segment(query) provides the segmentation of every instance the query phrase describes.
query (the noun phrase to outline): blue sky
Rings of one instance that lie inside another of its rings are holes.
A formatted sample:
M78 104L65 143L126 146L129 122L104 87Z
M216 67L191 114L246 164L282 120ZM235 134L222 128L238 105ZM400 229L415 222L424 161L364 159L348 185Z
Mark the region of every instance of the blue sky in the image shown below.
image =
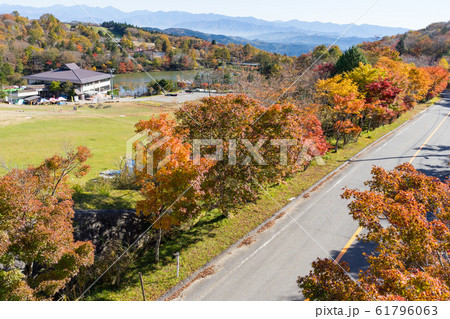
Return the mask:
M267 20L285 20L295 19L307 21L316 21L340 23L353 23L375 2L374 6L359 20L358 24L364 23L389 26L406 27L414 29L421 28L433 22L450 20L450 0L320 0L224 0L220 1L208 0L119 0L76 0L82 4L101 7L112 6L124 11L142 10L159 11L170 11L175 10L196 13L215 13L233 16L251 16ZM63 0L56 1L50 0L20 0L20 5L26 5L42 7L58 4L65 5L75 5L75 0ZM1 3L17 4L17 0L1 1Z

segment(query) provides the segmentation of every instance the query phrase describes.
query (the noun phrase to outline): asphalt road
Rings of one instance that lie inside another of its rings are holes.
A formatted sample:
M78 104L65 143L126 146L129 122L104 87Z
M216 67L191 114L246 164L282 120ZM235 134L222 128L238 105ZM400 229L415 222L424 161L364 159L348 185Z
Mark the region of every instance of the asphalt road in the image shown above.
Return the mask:
M375 143L354 159L307 198L299 198L292 202L287 209L287 214L276 222L274 226L263 232L254 236L255 242L249 246L230 249L213 261L216 271L213 275L194 282L182 292L178 300L303 300L296 283L297 276L309 274L311 262L317 258L336 258L349 241L358 228L357 223L349 216L346 201L339 198L343 188L364 188L363 181L370 179L370 172L373 165L381 166L386 169L391 169L402 163L411 161L416 168L428 174L442 178L449 177L450 135L450 92L446 92L442 100L399 129L389 136ZM370 245L363 246L355 240L342 259L351 263L352 271L356 271L364 266L364 261L361 255L362 251L371 249Z

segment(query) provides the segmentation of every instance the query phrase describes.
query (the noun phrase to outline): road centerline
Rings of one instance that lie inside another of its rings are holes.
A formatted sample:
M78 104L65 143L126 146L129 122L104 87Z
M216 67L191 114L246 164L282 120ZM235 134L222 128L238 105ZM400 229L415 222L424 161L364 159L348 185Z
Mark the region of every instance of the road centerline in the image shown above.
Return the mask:
M341 251L337 258L335 259L335 263L339 263L339 262L356 239L359 234L363 229L361 225L355 232L347 243ZM425 141L413 156L409 162L411 164L430 140L436 133L450 115L450 111L435 129Z

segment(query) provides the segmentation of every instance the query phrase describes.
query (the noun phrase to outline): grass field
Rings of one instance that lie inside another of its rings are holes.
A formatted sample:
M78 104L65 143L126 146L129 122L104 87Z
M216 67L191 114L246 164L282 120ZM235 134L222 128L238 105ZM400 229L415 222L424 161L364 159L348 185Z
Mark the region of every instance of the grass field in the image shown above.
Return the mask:
M77 146L82 145L89 147L94 156L88 161L92 168L91 172L80 181L73 181L82 183L97 176L101 170L116 169L121 157L126 155L126 141L134 135L134 126L138 121L163 112L171 113L176 109L176 105L142 101L130 103L119 103L96 105L92 108L87 104L75 111L72 106L16 106L0 105L0 160L9 167L24 167L29 164L39 164L46 158L57 153L62 153L65 145ZM6 170L3 166L0 170L0 174L4 174Z

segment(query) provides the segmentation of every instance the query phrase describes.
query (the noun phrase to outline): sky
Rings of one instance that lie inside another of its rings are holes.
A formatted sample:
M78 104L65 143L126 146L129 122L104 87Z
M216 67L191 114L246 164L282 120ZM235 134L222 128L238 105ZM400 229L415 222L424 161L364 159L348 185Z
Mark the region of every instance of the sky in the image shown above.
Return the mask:
M450 20L450 0L224 0L220 1L208 0L126 0L61 0L57 1L51 0L20 0L20 5L40 7L44 7L57 4L71 6L77 3L101 7L112 6L126 12L137 10L162 11L185 11L193 13L213 13L231 16L250 16L270 21L279 20L285 21L293 19L305 21L313 21L330 22L344 24L348 23L369 24L416 29L422 28L433 22L446 21ZM17 4L17 0L0 1L9 4Z

